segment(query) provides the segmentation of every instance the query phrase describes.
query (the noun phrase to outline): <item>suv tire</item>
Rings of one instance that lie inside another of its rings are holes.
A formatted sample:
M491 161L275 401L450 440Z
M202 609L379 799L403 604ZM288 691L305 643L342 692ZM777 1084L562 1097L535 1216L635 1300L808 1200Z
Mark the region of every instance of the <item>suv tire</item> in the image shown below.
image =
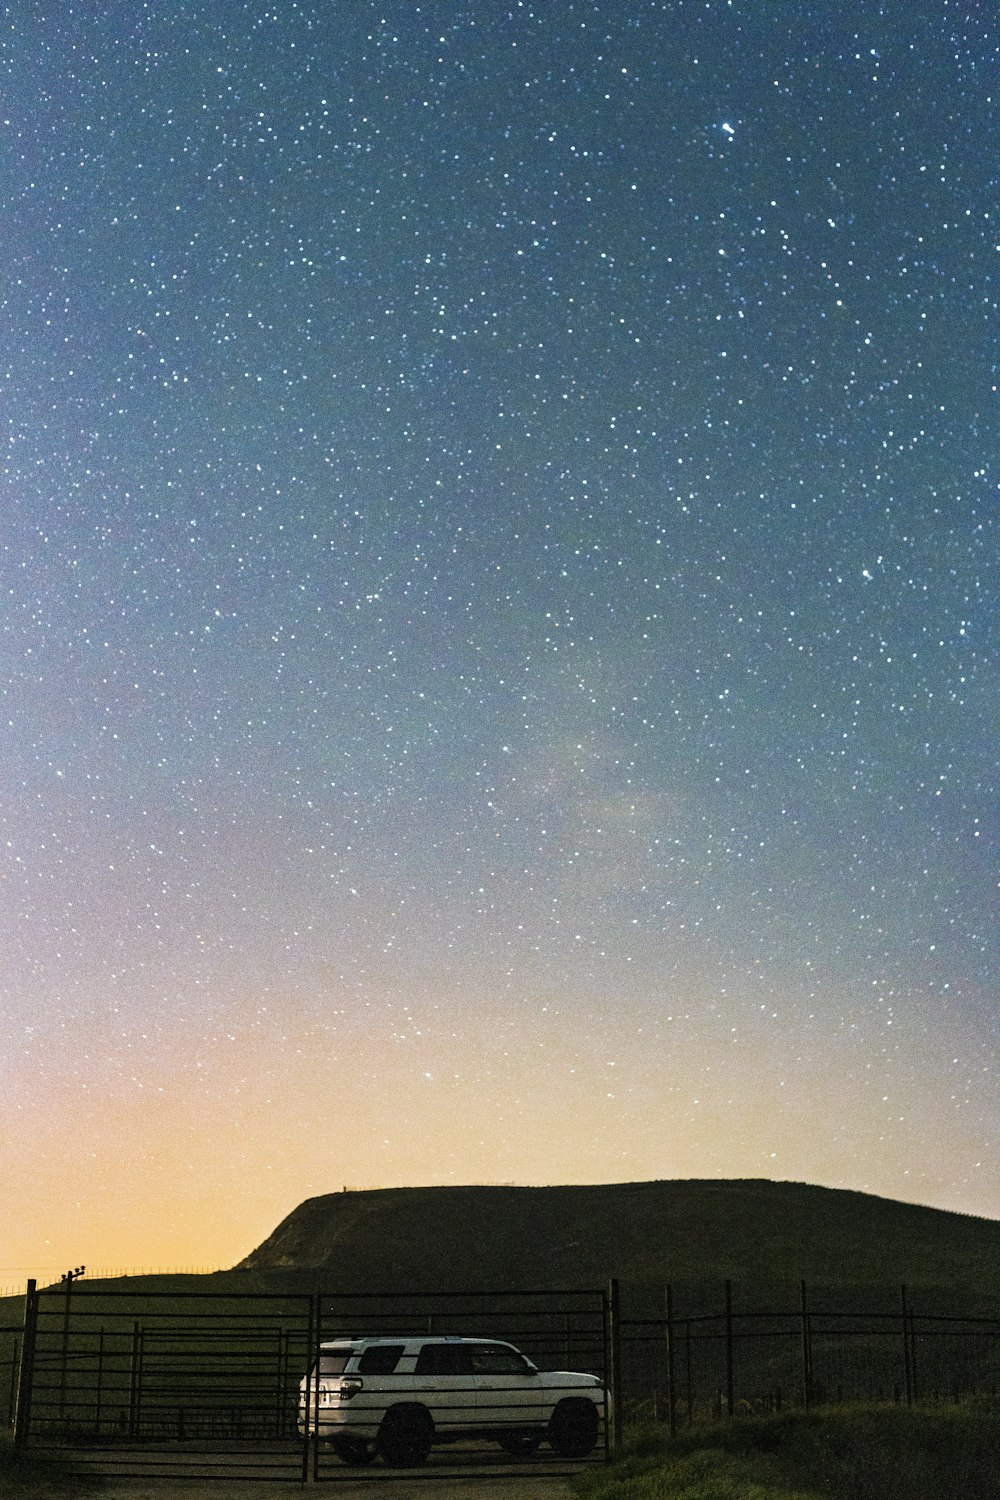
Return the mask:
M375 1454L364 1439L353 1438L336 1438L331 1441L332 1448L337 1457L346 1465L360 1467L370 1465L374 1460Z
M393 1467L414 1467L424 1464L430 1455L434 1434L433 1421L423 1406L397 1406L389 1409L382 1421L376 1440L376 1449L386 1465Z
M599 1430L599 1422L596 1407L589 1401L568 1399L560 1402L556 1407L549 1422L548 1437L550 1445L560 1457L568 1459L583 1458L590 1454L597 1445Z

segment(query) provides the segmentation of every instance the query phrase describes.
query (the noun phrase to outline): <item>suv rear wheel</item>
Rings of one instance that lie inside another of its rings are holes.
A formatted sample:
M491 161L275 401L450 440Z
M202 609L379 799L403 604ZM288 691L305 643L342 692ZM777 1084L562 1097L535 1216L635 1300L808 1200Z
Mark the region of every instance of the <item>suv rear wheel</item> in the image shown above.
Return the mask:
M385 1414L376 1439L376 1448L385 1463L392 1467L412 1467L421 1465L426 1462L431 1450L434 1433L433 1422L425 1408L418 1406L398 1406L392 1408Z
M556 1407L549 1422L548 1436L550 1444L559 1456L565 1458L583 1458L592 1452L598 1442L599 1424L597 1411L593 1402L569 1399L561 1401Z

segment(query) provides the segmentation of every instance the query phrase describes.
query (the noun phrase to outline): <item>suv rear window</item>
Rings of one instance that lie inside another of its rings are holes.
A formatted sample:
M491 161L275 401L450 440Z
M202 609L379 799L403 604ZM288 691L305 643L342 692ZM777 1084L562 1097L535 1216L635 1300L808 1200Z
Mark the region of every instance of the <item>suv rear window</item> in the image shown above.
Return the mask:
M337 1375L342 1374L353 1352L351 1346L345 1346L341 1348L333 1348L321 1351L320 1358L320 1375Z
M357 1373L375 1375L393 1373L404 1350L404 1344L371 1345L360 1355L357 1365Z

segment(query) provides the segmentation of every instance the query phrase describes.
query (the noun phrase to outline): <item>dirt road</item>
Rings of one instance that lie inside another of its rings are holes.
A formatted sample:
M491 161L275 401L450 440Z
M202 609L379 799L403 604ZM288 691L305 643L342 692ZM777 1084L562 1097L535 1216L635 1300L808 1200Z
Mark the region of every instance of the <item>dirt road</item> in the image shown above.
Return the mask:
M558 1477L512 1477L508 1476L455 1479L428 1477L393 1480L342 1480L305 1488L285 1482L204 1481L148 1480L115 1481L100 1490L100 1500L295 1500L306 1492L320 1500L573 1500L573 1493L566 1479Z

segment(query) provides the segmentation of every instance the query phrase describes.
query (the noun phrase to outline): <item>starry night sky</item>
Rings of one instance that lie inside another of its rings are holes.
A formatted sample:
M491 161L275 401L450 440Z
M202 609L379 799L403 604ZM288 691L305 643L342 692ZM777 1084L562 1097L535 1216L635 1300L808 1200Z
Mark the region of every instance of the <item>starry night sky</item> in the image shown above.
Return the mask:
M994 628L999 231L996 108L1000 31L973 0L383 0L114 0L100 8L26 1L3 12L0 400L6 443L0 491L0 1007L0 1176L18 1209L0 1244L7 1279L73 1264L231 1264L304 1197L348 1185L758 1176L812 1181L1000 1216L995 976L990 955L996 863Z

